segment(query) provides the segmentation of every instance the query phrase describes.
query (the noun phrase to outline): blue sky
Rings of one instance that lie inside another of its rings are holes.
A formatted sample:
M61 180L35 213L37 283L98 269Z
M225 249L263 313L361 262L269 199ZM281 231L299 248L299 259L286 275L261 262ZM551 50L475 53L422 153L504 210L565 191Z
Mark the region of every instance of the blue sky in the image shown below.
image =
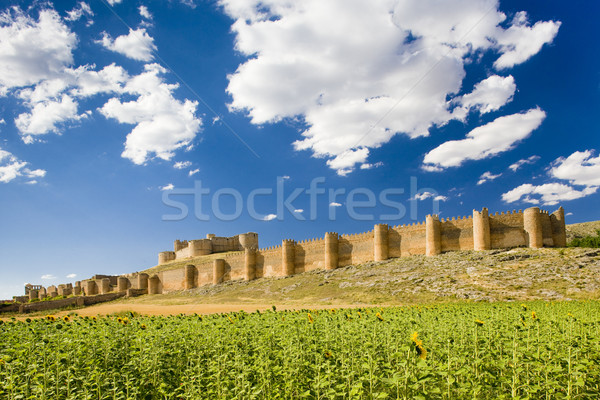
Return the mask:
M5 1L0 10L0 266L0 299L21 293L24 281L48 285L83 279L97 273L119 274L155 266L158 251L171 250L173 239L197 239L209 233L226 236L249 231L258 232L261 247L279 244L282 238L306 239L323 236L324 232L356 233L370 230L375 223L403 224L423 220L428 213L439 212L441 217L463 216L486 206L493 212L538 206L552 211L562 204L569 223L599 219L600 160L597 117L600 106L600 57L597 22L600 6L597 2L460 0L440 1L349 0L265 1L243 0L108 0L70 1Z

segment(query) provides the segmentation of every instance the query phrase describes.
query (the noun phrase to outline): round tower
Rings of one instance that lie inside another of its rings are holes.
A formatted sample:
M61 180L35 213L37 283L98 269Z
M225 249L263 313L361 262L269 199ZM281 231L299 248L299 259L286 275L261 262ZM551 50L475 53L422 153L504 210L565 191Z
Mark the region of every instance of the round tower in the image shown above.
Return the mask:
M338 268L339 254L339 237L337 233L333 232L327 232L325 235L325 268L328 270L332 270Z
M149 275L146 273L139 273L137 277L137 288L139 289L143 289L147 290L148 289L148 285Z
M437 255L441 253L441 225L439 219L437 215L427 215L426 220L426 255L429 256Z
M158 264L161 265L173 260L175 260L176 256L175 252L171 251L163 251L165 252L160 252L158 256Z
M158 276L159 275L152 275L148 280L148 294L154 295L156 294L160 294L160 290L159 288L160 284L160 280Z
M385 260L389 258L389 228L387 224L378 224L374 226L374 261L381 261Z
M245 260L244 278L247 282L256 278L256 252L255 248L251 247L246 247L244 251L245 251Z
M241 249L245 249L250 248L258 249L258 234L254 232L247 232L249 233L239 234L238 236Z
M38 299L39 297L39 291L36 289L30 289L28 294L29 296L29 300Z
M474 250L478 251L483 250L487 250L491 249L490 228L489 217L489 213L487 208L483 208L481 212L473 210L473 228Z
M195 257L212 254L213 249L212 248L212 239L201 239L199 240L192 240L188 242L189 254L190 257Z
M539 248L543 247L543 242L542 223L540 211L539 207L532 207L524 210L524 229L527 234L528 238L528 243L529 247L534 248Z
M129 286L129 279L123 276L119 276L117 279L117 290L118 292L122 292L127 291L127 290Z
M89 296L98 294L98 288L96 282L93 280L88 280L84 282L84 287L85 295ZM54 297L51 295L50 293L50 297Z
M215 259L213 263L213 285L216 285L223 282L225 271L225 261L222 259Z
M100 294L106 294L110 292L110 279L108 278L104 278L100 280Z
M564 211L563 207L558 207L560 208L553 213L552 212L551 219L552 233L554 245L556 247L566 247L566 231Z
M287 239L282 241L282 276L292 276L295 272L295 241Z
M196 287L196 269L194 265L186 265L185 268L185 290L189 290Z

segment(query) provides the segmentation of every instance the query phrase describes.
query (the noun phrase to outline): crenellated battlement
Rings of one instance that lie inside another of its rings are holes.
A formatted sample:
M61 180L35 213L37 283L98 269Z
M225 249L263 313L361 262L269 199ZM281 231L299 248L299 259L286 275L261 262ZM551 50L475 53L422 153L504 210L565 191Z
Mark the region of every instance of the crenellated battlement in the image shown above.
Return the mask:
M205 239L185 240L174 240L174 251L168 251L160 252L158 256L158 265L177 260L182 260L216 253L236 251L242 251L247 248L258 249L258 234L253 232L249 232L230 237L219 237L214 234L207 234Z
M45 287L29 285L26 289L29 299L38 298L75 295L94 295L117 292L158 294L176 290L188 290L202 285L215 284L230 280L249 280L272 276L287 276L316 269L330 270L349 265L412 255L424 255L433 256L444 252L460 250L484 250L525 246L533 248L566 246L566 233L563 207L551 213L534 206L525 210L497 211L492 214L487 208L473 211L472 215L466 216L441 218L437 215L428 215L424 221L399 225L376 224L371 231L341 235L336 232L326 232L323 237L299 240L283 239L280 244L260 249L258 245L258 234L252 232L229 237L220 237L210 234L204 239L174 241L174 251L159 252L159 265L176 260L190 260L184 267L163 270L154 274L137 273L118 276L97 275L90 279L72 284ZM208 260L200 259L194 263L194 256L227 252L220 258Z

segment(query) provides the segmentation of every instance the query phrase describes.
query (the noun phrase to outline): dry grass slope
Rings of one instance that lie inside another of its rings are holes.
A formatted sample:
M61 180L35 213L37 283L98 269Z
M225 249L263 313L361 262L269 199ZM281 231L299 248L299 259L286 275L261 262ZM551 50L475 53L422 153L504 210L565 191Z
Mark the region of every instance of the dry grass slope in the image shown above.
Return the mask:
M489 301L546 299L555 300L600 298L600 250L580 248L555 249L547 248L537 250L526 248L480 251L449 252L435 257L412 256L345 267L330 271L318 270L283 278L266 278L249 282L233 281L215 286L205 286L189 291L182 291L159 295L117 300L114 304L126 307L127 304L143 306L159 305L228 304L272 304L294 306L310 305L393 304L422 303L444 301L479 300ZM220 253L161 265L145 270L150 274L169 269L180 268L187 264L196 264L222 257L228 253ZM594 233L600 228L600 221L567 225L568 240Z
M590 235L595 235L597 230L600 229L600 221L593 221L589 222L567 225L567 243L571 240L576 237L584 237Z
M578 248L556 249L540 249L518 248L509 250L471 251L449 252L435 257L413 256L340 268L332 271L317 270L284 278L266 278L249 282L233 281L215 286L206 286L189 291L183 291L160 295L121 300L117 303L172 305L203 303L224 304L266 304L289 305L316 304L399 304L470 300L483 300L487 301L549 299L562 300L600 298L600 250Z

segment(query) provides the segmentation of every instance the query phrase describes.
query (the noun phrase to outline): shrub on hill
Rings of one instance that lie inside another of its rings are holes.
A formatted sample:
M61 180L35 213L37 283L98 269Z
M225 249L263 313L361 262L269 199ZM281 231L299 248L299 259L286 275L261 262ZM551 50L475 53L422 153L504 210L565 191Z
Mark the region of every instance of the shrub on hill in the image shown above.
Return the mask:
M585 247L600 248L600 229L596 230L596 236L590 235L582 237L578 237L574 238L568 243L568 247Z

